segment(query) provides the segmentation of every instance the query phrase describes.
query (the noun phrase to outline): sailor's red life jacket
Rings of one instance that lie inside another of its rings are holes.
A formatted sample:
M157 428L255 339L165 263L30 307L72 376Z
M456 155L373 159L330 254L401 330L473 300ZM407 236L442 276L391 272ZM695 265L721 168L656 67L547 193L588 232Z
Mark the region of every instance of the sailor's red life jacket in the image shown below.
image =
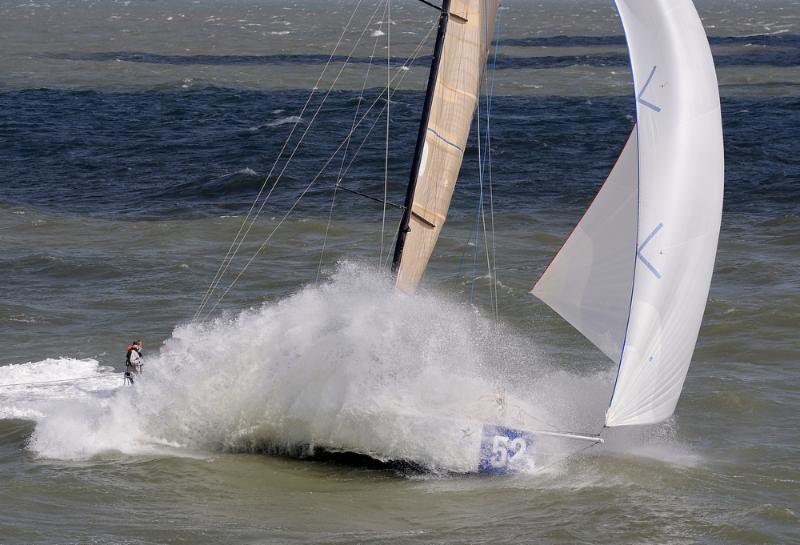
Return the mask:
M126 358L126 362L125 360L126 366L131 364L131 355L134 350L141 356L141 351L140 353L137 345L129 345L127 349Z

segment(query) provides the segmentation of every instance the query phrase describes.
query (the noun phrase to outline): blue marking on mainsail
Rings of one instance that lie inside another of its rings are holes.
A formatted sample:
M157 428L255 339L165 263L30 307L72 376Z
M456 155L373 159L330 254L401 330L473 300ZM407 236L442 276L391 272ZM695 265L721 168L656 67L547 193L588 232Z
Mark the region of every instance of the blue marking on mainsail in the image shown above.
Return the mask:
M653 77L657 67L653 65L651 72L642 89L637 97L638 102L645 106L650 108L657 112L661 111L660 107L644 99L643 96L649 85Z
M426 129L433 134L438 138L447 144L453 147L463 153L464 151L462 148L446 139L435 130L429 127Z
M661 229L663 227L663 223L659 223L654 229L646 238L637 249L637 256L648 269L655 275L657 279L661 279L661 275L659 271L643 256L641 252L645 247Z

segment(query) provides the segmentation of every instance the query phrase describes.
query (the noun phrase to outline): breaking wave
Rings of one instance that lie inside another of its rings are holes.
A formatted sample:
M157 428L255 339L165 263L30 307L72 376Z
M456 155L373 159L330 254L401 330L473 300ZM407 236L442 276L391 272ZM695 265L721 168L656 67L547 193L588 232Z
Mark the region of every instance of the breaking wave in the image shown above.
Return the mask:
M0 400L0 419L10 419L15 418L37 420L43 419L51 413L50 409L56 404L63 401L73 402L77 400L90 399L94 403L104 398L106 393L116 390L122 383L122 374L114 372L113 368L100 365L96 359L47 358L42 361L8 365L0 367Z
M82 459L112 450L134 455L176 448L184 452L252 451L303 454L320 447L335 451L351 451L383 460L411 460L432 470L465 471L475 470L475 444L464 441L465 431L487 423L526 429L599 429L612 375L579 376L547 368L531 341L482 316L472 308L429 293L411 297L395 292L388 278L359 265L343 264L326 284L307 287L281 301L207 322L179 325L157 354L147 356L144 372L133 387L121 387L121 375L115 372L103 395L53 398L38 404L37 425L29 445L40 456L62 459ZM74 362L77 374L93 371L105 372L95 361Z
M267 126L272 127L276 127L289 124L293 124L300 123L303 119L299 116L287 116L268 123L267 122Z
M200 181L194 180L176 185L155 195L156 198L168 198L172 199L185 198L214 198L218 199L231 196L252 196L264 183L265 177L248 168L244 168L237 171L219 176L209 177Z

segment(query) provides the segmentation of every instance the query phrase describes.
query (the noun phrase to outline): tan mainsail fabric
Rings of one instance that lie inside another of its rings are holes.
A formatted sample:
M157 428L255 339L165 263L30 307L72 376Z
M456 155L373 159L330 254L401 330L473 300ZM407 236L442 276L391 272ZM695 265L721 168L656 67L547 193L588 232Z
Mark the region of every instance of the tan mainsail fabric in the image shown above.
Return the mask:
M410 222L396 281L397 287L407 293L413 293L422 277L445 220L462 161L468 135L480 92L481 78L494 31L498 0L452 0L441 60L438 72L414 198Z

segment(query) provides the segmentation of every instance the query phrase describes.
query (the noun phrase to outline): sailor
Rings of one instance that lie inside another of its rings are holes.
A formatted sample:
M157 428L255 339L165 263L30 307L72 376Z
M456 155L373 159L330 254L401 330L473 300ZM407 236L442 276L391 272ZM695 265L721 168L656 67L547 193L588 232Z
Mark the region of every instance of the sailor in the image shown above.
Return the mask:
M134 383L133 375L141 373L144 362L143 363L142 348L143 344L142 341L137 339L127 348L126 359L125 365L126 365L124 378L126 382Z

